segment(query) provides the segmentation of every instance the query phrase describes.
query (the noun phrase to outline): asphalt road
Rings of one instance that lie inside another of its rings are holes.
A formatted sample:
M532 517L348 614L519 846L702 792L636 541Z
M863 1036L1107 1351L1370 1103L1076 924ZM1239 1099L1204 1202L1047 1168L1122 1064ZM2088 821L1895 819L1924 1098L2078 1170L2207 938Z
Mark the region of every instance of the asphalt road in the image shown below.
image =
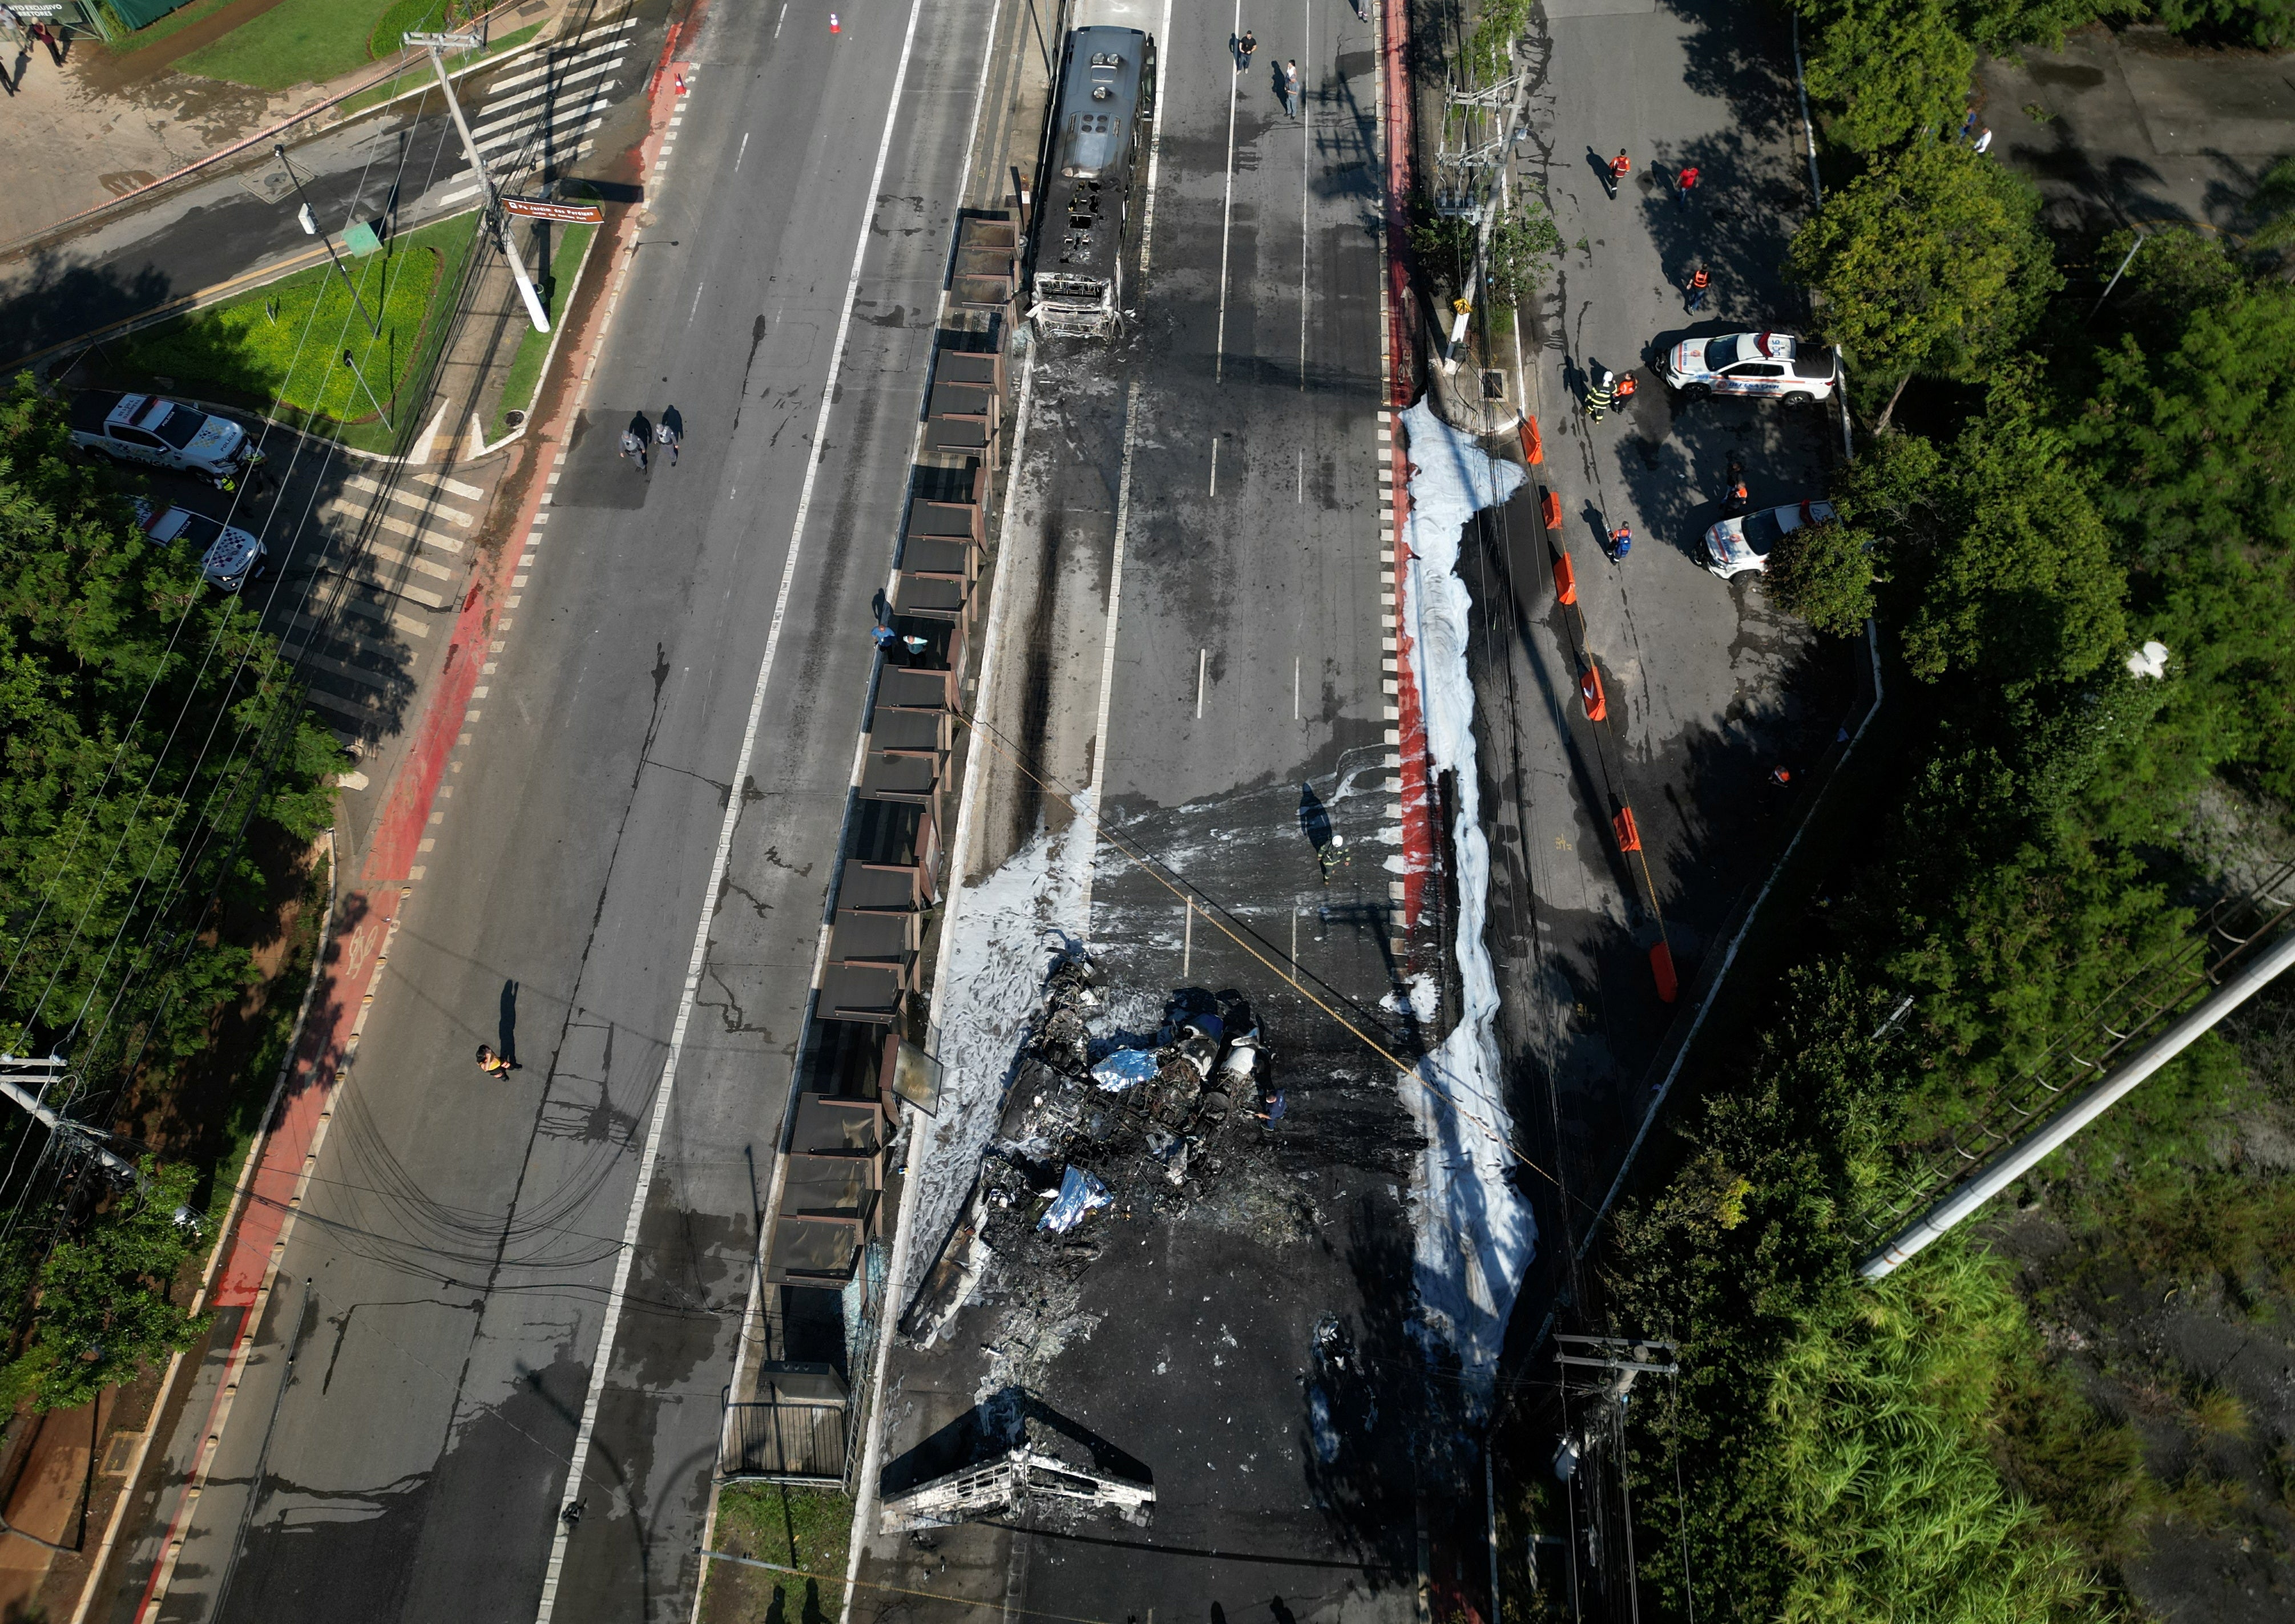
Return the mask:
M1423 1495L1450 1495L1439 1383L1419 1359L1409 1320L1410 1226L1401 1196L1417 1141L1390 1070L1204 911L1393 1047L1410 1048L1409 1024L1378 1007L1402 978L1388 862L1401 862L1381 665L1379 216L1372 30L1346 7L1299 1L1251 16L1261 54L1242 76L1229 52L1233 5L1179 0L1126 8L1161 39L1161 143L1150 265L1122 342L1040 344L1025 459L999 564L1001 654L983 703L1005 747L984 762L972 879L1049 837L1091 881L1058 927L1088 942L1109 983L1108 1030L1152 1032L1167 998L1181 988L1242 990L1277 1053L1286 1115L1231 1130L1186 1213L1118 1225L1072 1301L1046 1318L1025 1277L1000 1275L931 1351L894 1349L886 1402L885 1481L895 1491L994 1446L983 1394L1012 1391L1152 1473L1159 1499L1151 1530L1057 1514L867 1542L864 1580L966 1598L968 1606L860 1591L853 1617L973 1617L981 1604L1095 1617L1411 1618ZM1054 786L1092 788L1102 819L1196 890L1197 912L1104 840L1066 842L1066 810L1016 762ZM1303 122L1284 115L1273 72L1295 55L1310 90ZM1322 885L1314 847L1335 830L1360 854ZM1314 1351L1327 1324L1363 1356L1337 1375ZM928 1264L945 1223L911 1236Z
M0 257L0 366L261 268L317 251L297 219L305 200L342 251L341 233L352 221L382 221L404 230L474 204L475 190L459 135L435 85L428 93L332 128L305 133L290 143L288 165L260 147L162 189L141 204ZM455 94L490 164L513 192L538 188L568 175L606 175L602 157L622 151L642 126L645 87L662 44L666 0L645 0L625 19L570 28L560 44L455 81Z
M910 4L779 34L772 12L723 6L700 38L682 137L596 369L517 622L461 750L348 1085L162 1616L174 1620L533 1617L565 1504L577 1501L554 1617L624 1620L687 1616L720 1415L846 795L870 663L870 603L888 572L983 43L957 8ZM611 453L621 421L674 404L687 423L682 465L641 475ZM635 1202L641 1221L610 1368L592 1368L620 1236ZM480 1078L469 1057L478 1041L509 1048L524 1068L502 1085ZM577 1425L592 1403L596 1429L578 1481L568 1481ZM723 872L712 863L729 804L739 807ZM642 1147L657 1122L659 1155L641 1190ZM689 991L698 920L706 955ZM755 710L751 769L734 782Z
M1481 755L1494 859L1491 944L1502 980L1501 1037L1515 1068L1516 1116L1552 1178L1530 1183L1547 1245L1512 1326L1525 1344L1571 1284L1570 1250L1583 1239L1649 1113L1687 1012L1837 744L1858 714L1861 644L1821 638L1769 605L1755 575L1724 583L1703 567L1701 536L1719 517L1727 459L1740 456L1756 509L1823 494L1840 444L1834 417L1757 401L1672 402L1648 362L1684 337L1801 326L1807 305L1779 272L1786 243L1812 208L1784 20L1721 0L1553 8L1532 75L1528 166L1567 247L1534 312L1531 396L1544 430L1545 462L1534 474L1558 495L1579 608L1559 608L1534 483L1507 509L1481 516L1475 548ZM1590 424L1578 407L1590 371L1638 373L1631 408ZM1610 720L1593 725L1577 690L1586 652L1603 674ZM1662 1002L1647 954L1663 935L1683 986L1678 1003ZM1647 868L1620 853L1609 820L1621 804L1634 808ZM1682 289L1701 257L1715 274L1707 310L1687 313ZM1634 176L1613 199L1597 168L1623 147ZM1608 561L1601 540L1621 524L1636 538L1624 560ZM1679 200L1671 177L1686 163L1702 169L1694 203ZM1773 789L1768 775L1782 765L1798 788Z

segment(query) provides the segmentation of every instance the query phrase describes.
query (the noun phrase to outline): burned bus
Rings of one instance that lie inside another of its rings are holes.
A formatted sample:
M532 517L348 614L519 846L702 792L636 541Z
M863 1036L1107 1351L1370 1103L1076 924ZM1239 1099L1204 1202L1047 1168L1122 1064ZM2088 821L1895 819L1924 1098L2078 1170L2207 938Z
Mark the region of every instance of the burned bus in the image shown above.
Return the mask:
M1145 197L1141 174L1155 88L1155 45L1149 35L1134 29L1094 25L1071 30L1065 43L1058 94L1044 143L1033 231L1030 318L1043 333L1108 338L1117 328L1124 297L1123 263L1131 238L1136 200Z

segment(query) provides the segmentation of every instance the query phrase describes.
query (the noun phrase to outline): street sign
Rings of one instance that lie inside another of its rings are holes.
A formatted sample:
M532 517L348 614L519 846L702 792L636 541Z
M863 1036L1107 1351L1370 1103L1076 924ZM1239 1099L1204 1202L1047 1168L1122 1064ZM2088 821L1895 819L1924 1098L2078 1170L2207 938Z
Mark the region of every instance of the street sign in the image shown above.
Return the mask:
M574 204L527 199L506 198L500 200L503 211L513 216L560 222L594 224L602 222L602 210L595 204Z
M62 0L8 0L8 8L20 18L35 20L46 20L60 18L64 10Z

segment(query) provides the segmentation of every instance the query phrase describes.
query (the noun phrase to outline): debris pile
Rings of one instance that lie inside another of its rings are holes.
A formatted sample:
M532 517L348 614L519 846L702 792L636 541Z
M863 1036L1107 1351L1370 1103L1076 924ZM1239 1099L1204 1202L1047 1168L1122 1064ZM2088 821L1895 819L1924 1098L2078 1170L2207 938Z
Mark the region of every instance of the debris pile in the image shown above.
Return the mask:
M1094 1061L1088 1022L1104 1008L1098 973L1087 959L1076 955L1054 968L1017 1064L999 1124L964 1212L899 1329L916 1347L930 1347L972 1294L992 1258L1026 1266L1044 1287L1073 1280L1104 1250L1107 1221L1181 1212L1258 1143L1242 1130L1284 1115L1284 1096L1273 1086L1271 1058L1247 1000L1239 992L1184 989L1172 995L1153 1043L1122 1044Z

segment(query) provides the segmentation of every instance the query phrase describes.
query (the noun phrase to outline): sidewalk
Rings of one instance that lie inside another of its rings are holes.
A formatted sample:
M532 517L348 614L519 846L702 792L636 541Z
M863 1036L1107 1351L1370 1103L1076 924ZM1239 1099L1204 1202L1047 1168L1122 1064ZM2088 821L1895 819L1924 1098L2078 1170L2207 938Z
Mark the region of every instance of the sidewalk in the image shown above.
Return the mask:
M177 71L173 63L229 30L247 15L232 6L143 50L115 55L93 38L76 40L60 67L40 48L26 56L21 85L4 104L10 134L10 185L0 192L0 245L12 245L164 179L214 154L388 77L393 64L385 59L332 80L271 93ZM584 0L524 0L492 14L495 37L541 23L544 37ZM12 84L19 53L12 40L0 39Z

